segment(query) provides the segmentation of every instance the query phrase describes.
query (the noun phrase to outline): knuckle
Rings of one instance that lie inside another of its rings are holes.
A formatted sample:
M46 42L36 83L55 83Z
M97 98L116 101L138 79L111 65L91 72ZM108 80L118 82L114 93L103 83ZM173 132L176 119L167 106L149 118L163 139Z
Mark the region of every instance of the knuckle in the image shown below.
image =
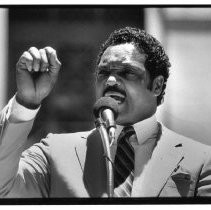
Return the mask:
M28 61L32 61L33 59L30 54L26 51L25 51L20 58L21 62L23 60Z
M43 49L52 49L52 47L48 46L47 46Z
M43 49L48 52L49 51L51 47L47 46Z
M44 52L44 50L43 49L39 49L39 52L42 56Z
M46 51L44 49L40 49L39 51L41 58L46 60L47 58Z
M37 50L37 48L33 46L31 47L30 47L28 51L31 52Z
M41 56L40 55L40 51L35 47L30 47L29 51L28 49L29 52L34 58L39 60Z
M49 46L47 46L44 48L48 53L53 54L57 53L55 52L57 51L53 48Z
M56 53L56 50L52 49L50 52L50 54L54 55L55 57Z

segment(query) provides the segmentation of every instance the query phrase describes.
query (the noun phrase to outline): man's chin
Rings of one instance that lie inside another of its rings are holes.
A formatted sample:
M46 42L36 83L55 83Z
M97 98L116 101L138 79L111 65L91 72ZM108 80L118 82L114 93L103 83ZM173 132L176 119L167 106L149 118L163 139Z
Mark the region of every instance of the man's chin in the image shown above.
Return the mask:
M134 124L132 120L127 116L123 114L120 113L116 121L117 126L118 125L122 125L122 126Z
M132 125L136 123L145 119L142 115L142 118L140 115L138 118L138 115L133 113L133 115L131 114L128 113L130 112L120 112L116 120L116 124L119 125L125 126L130 125Z

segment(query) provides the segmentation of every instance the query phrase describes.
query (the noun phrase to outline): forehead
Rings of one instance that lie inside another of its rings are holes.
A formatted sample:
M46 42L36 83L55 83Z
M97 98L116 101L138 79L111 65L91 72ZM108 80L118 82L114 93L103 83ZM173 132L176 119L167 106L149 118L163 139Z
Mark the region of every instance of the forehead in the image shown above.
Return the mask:
M121 44L113 46L109 46L104 52L100 60L99 66L100 65L105 65L112 62L129 63L133 62L134 63L144 63L146 59L146 55L145 54L140 52L134 44L130 43L123 43L125 44Z

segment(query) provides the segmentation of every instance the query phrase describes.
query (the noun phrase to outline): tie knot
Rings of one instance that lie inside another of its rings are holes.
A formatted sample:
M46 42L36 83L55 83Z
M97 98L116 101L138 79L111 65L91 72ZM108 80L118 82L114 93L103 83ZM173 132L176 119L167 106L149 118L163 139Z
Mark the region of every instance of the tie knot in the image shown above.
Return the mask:
M134 133L134 129L133 126L129 125L131 126L125 126L123 129L123 130L125 133L133 131Z
M133 126L125 126L122 131L118 139L119 139L119 142L124 140L127 141L128 141L130 137L134 134L135 134L135 130L134 130Z
M130 136L134 134L135 132L134 128L132 127L134 126L126 126L123 128L123 132L125 136L126 135Z

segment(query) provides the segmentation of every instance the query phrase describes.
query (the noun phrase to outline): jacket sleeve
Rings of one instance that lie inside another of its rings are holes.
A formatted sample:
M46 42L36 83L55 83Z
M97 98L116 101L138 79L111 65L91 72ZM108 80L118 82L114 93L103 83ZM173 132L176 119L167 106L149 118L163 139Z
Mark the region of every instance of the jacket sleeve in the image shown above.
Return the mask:
M34 145L27 150L23 152L24 145L27 139L28 135L31 130L33 124L33 120L25 122L16 123L12 123L7 120L6 115L9 107L5 107L0 116L0 197L14 198L23 197L48 197L48 185L49 187L48 178L48 161L46 155L48 152L48 146L44 140L39 143Z
M205 159L204 160L204 164L201 170L201 172L199 176L199 180L197 184L197 196L211 196L211 149L210 149L211 147L209 146L207 151L204 151L204 155Z

